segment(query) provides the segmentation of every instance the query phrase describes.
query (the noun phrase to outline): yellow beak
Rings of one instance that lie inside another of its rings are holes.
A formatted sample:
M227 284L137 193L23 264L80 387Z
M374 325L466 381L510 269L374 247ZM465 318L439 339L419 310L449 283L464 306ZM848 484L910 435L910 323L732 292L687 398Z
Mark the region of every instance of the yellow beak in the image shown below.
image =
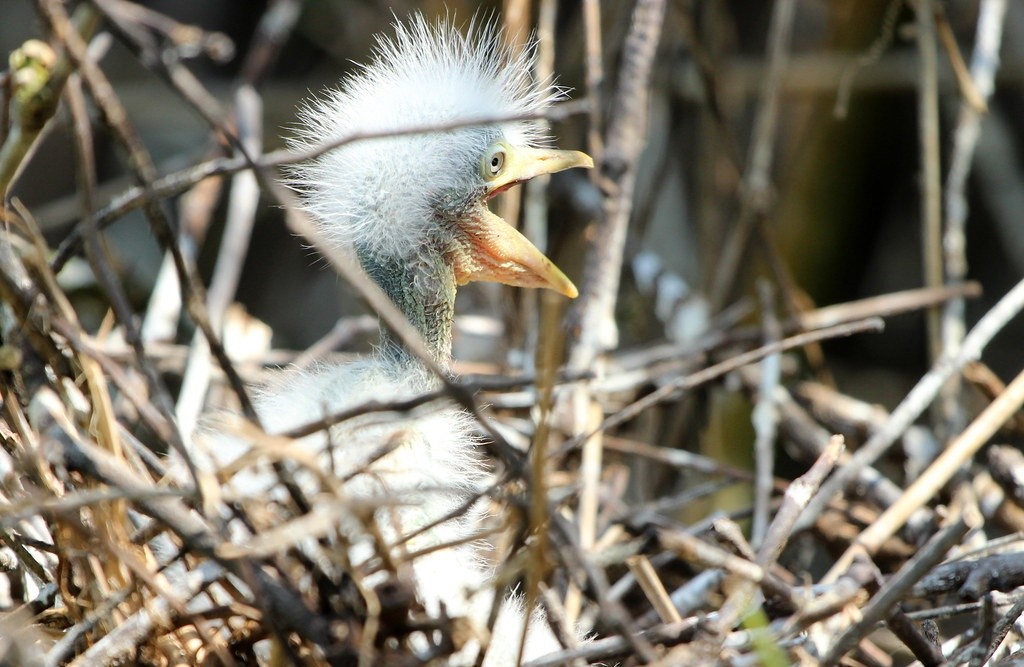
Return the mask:
M576 167L593 168L594 164L593 159L588 155L579 151L506 146L505 166L502 173L489 183L488 196L492 196L513 186L541 175L550 174Z
M455 269L456 282L460 285L473 281L491 281L518 287L547 288L571 298L578 297L578 290L557 266L552 262L523 235L492 212L482 203L456 222L463 235L450 258ZM490 182L484 198L487 199L513 186L541 175L553 173L575 167L592 168L593 159L583 152L519 147L507 147L503 172Z

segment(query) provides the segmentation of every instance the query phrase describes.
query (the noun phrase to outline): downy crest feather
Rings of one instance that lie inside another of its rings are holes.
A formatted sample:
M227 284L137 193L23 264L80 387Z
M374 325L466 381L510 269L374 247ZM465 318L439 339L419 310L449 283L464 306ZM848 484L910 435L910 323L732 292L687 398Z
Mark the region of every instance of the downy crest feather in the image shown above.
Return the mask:
M289 145L296 150L309 150L325 143L358 135L447 125L464 120L521 116L537 113L564 96L564 90L547 82L535 82L531 74L536 54L532 44L517 55L502 43L502 32L493 21L472 21L463 35L448 18L432 23L417 13L409 21L394 23L394 38L378 36L373 61L347 76L336 89L328 90L299 110L299 132ZM295 189L326 241L375 253L403 257L422 243L435 220L433 208L444 194L469 192L482 182L478 168L486 148L499 138L518 146L543 144L547 139L538 121L515 121L446 131L354 141L290 169L288 184Z

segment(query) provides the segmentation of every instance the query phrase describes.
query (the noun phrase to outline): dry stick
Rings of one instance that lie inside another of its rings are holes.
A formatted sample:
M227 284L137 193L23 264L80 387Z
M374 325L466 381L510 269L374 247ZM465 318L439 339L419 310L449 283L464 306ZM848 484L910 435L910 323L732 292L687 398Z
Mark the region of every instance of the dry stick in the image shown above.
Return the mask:
M89 59L85 45L79 35L73 29L60 0L39 0L38 6L45 21L77 67L105 121L128 156L133 173L144 189L149 191L156 177L154 165L129 120L125 109L102 70ZM201 288L195 267L187 263L178 249L170 223L161 207L154 198L149 198L144 208L153 230L164 248L172 251L177 269L182 280L183 297L193 320L206 336L247 417L258 424L258 417L253 409L244 385L238 376L211 326L200 295ZM133 317L121 322L126 338L136 353L138 363L143 370L155 395L164 409L170 411L170 400L165 387L146 360L141 339ZM186 455L185 449L181 448L182 456Z
M301 3L296 0L278 0L269 6L263 14L241 69L240 79L243 87L252 87L261 80L267 69L276 59L283 43L291 32L300 13ZM172 256L165 254L141 334L145 340L162 340L173 336L181 306L179 289ZM182 201L183 219L192 219L183 212L203 212L204 217L209 218L210 211L216 203L221 187L220 179L204 184L197 184ZM213 128L215 133L232 137L232 132L222 124ZM182 220L182 243L193 241L192 235L183 233L186 226ZM259 151L242 150L240 157L250 157ZM207 205L202 207L185 206L197 202ZM193 247L189 256L194 258L198 250ZM240 138L235 145L236 149L245 142ZM194 87L202 88L197 82Z
M983 656L974 664L981 665L986 665L996 652L1011 629L1024 612L1024 596L1016 601L1009 611L1000 618L992 632L992 637Z
M678 623L682 620L656 571L648 558L643 554L628 557L625 563L633 574L647 598L655 609L663 623Z
M84 380L84 389L88 391L95 441L120 458L124 456L111 397L105 376L98 364L88 357L81 356L77 358L81 373L79 381ZM69 78L65 90L72 116L74 129L74 152L85 214L92 213L96 178L92 136L80 79L75 75ZM86 233L86 254L90 265L119 318L132 317L130 303L118 279L110 257L95 228L87 228ZM81 329L73 308L51 272L45 259L48 249L31 216L26 212L22 215L36 247L39 278L53 308L62 314L72 326ZM127 543L129 539L127 505L122 501L99 507L95 510L96 536L101 542L110 545ZM132 580L116 558L103 558L101 566L105 582L123 587ZM109 591L99 591L100 599L106 598Z
M226 221L215 268L207 294L207 307L212 327L222 334L224 315L236 292L249 245L259 200L258 184L253 171L243 171L232 178ZM193 339L178 401L176 414L182 433L191 436L203 407L211 376L210 351L204 337L197 332ZM257 92L249 87L242 87L236 93L237 122L240 140L247 154L257 154L261 151L262 101Z
M1002 425L1024 405L1024 370L1007 387L1005 391L980 414L959 436L952 440L944 451L904 493L901 497L861 533L826 576L825 581L834 580L852 560L855 553L862 549L872 554L904 525L912 513L936 496L947 482L959 471Z
M607 140L597 171L601 186L606 194L601 221L597 225L588 254L582 295L577 305L575 317L578 329L569 364L571 368L587 367L599 354L616 346L618 337L614 315L636 175L636 163L646 143L647 116L651 73L660 35L665 8L664 0L639 0L633 12L631 27L623 46L623 58L614 102L615 114L610 122Z
M980 113L986 112L988 107L987 101L979 92L972 78L956 40L956 36L946 16L944 8L942 4L935 6L935 18L937 35L945 51L954 75L958 90L963 100L974 108Z
M87 210L82 230L87 255L89 262L111 305L124 327L127 339L134 349L138 365L143 371L154 398L154 402L170 428L165 430L168 437L167 442L178 451L185 451L179 431L175 428L170 407L171 400L155 369L145 357L141 340L138 334L130 304L118 280L109 256L104 250L95 221L91 217L92 210ZM53 16L47 15L52 29L64 46L66 58L81 68L85 62L92 68L89 52L59 5L53 5ZM91 203L92 186L86 185L87 203ZM88 25L95 21L95 17L87 17L84 21ZM40 3L40 10L46 15L46 3ZM195 482L195 471L189 463L189 470ZM87 132L89 128L79 128L79 132ZM76 47L70 46L73 40Z
M752 343L761 339L761 328L757 326L731 328L728 333L714 333L696 344L661 344L638 351L618 352L615 357L616 367L632 372L628 381L619 381L623 374L610 375L601 382L594 382L598 391L605 390L618 391L635 390L642 385L649 384L679 368L691 366L699 362L701 354L739 343ZM872 317L885 317L908 312L943 302L957 295L975 297L981 294L979 283L969 282L959 288L913 289L827 306L792 317L783 322L783 333L794 334L862 320ZM578 375L588 371L578 371L568 376L586 380ZM649 367L650 371L636 370Z
M807 472L792 483L785 493L782 505L779 509L757 553L756 562L767 568L777 560L793 531L798 518L819 488L826 477L835 467L845 448L844 436L834 435L830 439L826 448Z
M920 75L918 93L918 112L921 170L921 204L922 246L924 269L924 285L935 288L943 283L943 260L941 240L941 222L940 131L938 105L938 63L933 0L916 0L916 20L918 53L920 60ZM938 309L931 309L927 314L927 321L930 357L934 362L943 352Z
M127 154L134 176L145 190L150 190L156 174L152 160L130 122L125 109L102 70L91 60L82 40L72 28L60 2L53 0L39 0L39 9L87 84L103 118ZM144 212L163 248L171 253L179 279L179 285L190 316L205 337L239 402L246 418L258 425L260 421L245 387L214 330L203 302L202 287L197 275L197 269L183 254L176 241L170 222L156 199L150 198L144 206ZM134 317L121 294L119 283L111 279L108 292L127 340L135 353L136 361L146 377L158 406L168 415L172 414L172 404L166 388L144 354L144 345ZM168 417L172 425L169 445L183 457L200 497L202 492L194 462L172 418ZM307 508L308 504L297 485L285 476L286 487L298 507Z
M101 230L128 212L149 204L157 199L172 197L194 186L201 181L212 176L230 175L251 168L264 170L314 159L321 154L350 143L378 138L405 136L445 131L466 127L500 124L513 121L546 119L553 121L564 119L588 109L586 100L561 103L542 111L511 114L488 114L475 117L467 117L443 123L415 124L402 129L368 132L353 132L300 151L281 149L262 155L250 162L243 157L215 158L152 180L148 185L132 187L114 199L94 216ZM82 240L80 232L76 226L60 245L52 262L55 271L59 271L66 262L79 251Z
M83 491L72 491L63 496L5 502L0 508L0 528L6 529L12 527L21 520L40 514L58 514L120 500L144 500L162 497L186 497L189 492L185 490L154 487L133 492L125 489L103 489L89 488Z
M835 466L844 448L844 439L840 436L833 436L825 450L806 473L792 483L785 493L783 501L754 559L755 563L767 571L775 562L792 534L792 528L800 513L820 486L822 481ZM719 636L723 636L731 630L736 621L748 608L756 590L756 583L748 580L737 585L720 608L719 617L713 622Z
M610 661L614 662L614 658L626 656L631 648L628 639L624 637L612 637L590 641L577 648L550 654L523 664L522 667L561 667L575 660L584 659L588 664ZM636 634L649 642L664 646L669 646L689 641L695 637L702 621L699 617L693 617L676 624L662 626Z
M608 582L603 569L595 565L575 541L575 530L559 512L559 507L552 505L551 512L550 533L566 566L566 571L576 586L582 588L585 582L593 592L593 597L598 607L603 624L614 633L618 633L633 652L633 659L641 664L646 664L654 661L657 655L650 643L644 636L635 634L632 629L631 617L620 603L611 597Z
M780 429L787 437L808 459L818 457L826 448L831 436L802 406L797 403L787 389L780 386L776 389L780 411ZM889 506L902 494L902 489L871 466L865 466L857 475L857 484L866 490L867 498L881 506ZM746 367L741 373L741 378L748 387L752 387L757 380L754 367ZM849 455L844 453L840 458L840 467L845 466L849 460Z
M850 96L856 77L867 67L880 61L884 53L892 43L896 33L897 23L904 5L904 0L890 0L883 15L882 24L875 39L866 51L845 65L839 79L833 113L836 118L844 120L847 116Z
M226 542L208 524L175 497L158 497L139 501L140 510L163 523L183 541L185 549L199 555L214 558L229 571L253 587L266 619L272 620L273 629L296 633L314 643L325 646L331 643L331 633L320 617L310 614L302 604L298 595L248 560L238 561L218 559L217 554ZM64 448L63 452L69 467L106 484L133 494L143 494L153 486L107 452L79 438L74 430L63 429L70 437L59 442Z
M966 337L958 353L952 357L942 356L930 369L891 414L889 421L865 443L851 458L850 462L837 471L823 486L822 491L810 504L798 527L803 530L811 526L834 496L843 490L865 466L869 466L883 454L923 412L934 399L945 382L969 362L979 359L984 348L998 332L1024 308L1024 280L1021 280L986 313Z
M713 313L721 310L727 302L738 277L751 233L759 217L763 215L769 205L772 186L770 173L773 159L782 78L789 60L789 51L796 6L796 0L778 0L773 7L767 47L768 71L762 80L747 165L742 181L741 208L711 283L709 299Z
M1005 383L988 365L981 361L969 363L963 370L964 378L988 401L994 400L1005 388ZM1007 424L1007 428L1014 432L1017 438L1024 434L1024 414L1018 414Z
M667 446L659 446L618 436L605 436L605 450L641 457L666 465L690 470L698 473L722 476L741 481L753 481L754 476L750 471L726 465L713 458ZM775 485L775 489L783 493L788 482L780 479Z
M182 296L173 258L170 252L165 252L145 310L140 334L147 345L166 343L175 339L182 310ZM218 178L208 178L183 193L177 203L179 236L178 240L182 253L194 263L199 254L199 248L208 231L223 188L223 181ZM183 353L187 353L188 347L183 347Z
M292 32L302 12L303 4L302 0L273 0L262 16L256 30L256 35L242 65L240 78L243 83L254 87L258 85L277 59L285 43Z
M588 134L587 139L588 150L596 163L601 163L603 152L602 88L604 80L601 20L601 6L599 0L583 0L583 14L585 41L585 55L584 60L587 97L590 101ZM598 178L595 171L591 178Z
M179 54L173 49L165 49L155 43L148 31L149 25L140 31L136 22L165 23L162 27L169 32L182 32L192 27L180 24L156 12L141 10L125 0L92 0L98 9L102 12L114 29L122 34L129 48L134 47L138 49L137 57L145 67L167 81L175 92L180 95L217 135L224 138L250 168L255 168L254 159L227 121L227 114L214 95L210 93L189 69L181 64ZM270 186L267 190L273 193L274 189ZM257 169L256 176L263 176Z
M535 538L529 548L526 597L525 602L526 617L518 649L517 663L522 662L528 631L533 624L531 620L540 585L546 575L545 568L548 560L549 536L544 527L548 517L547 454L551 429L550 419L554 403L554 385L564 342L558 322L558 304L553 295L549 296L545 293L542 297L541 334L537 351L536 367L539 375L537 383L538 399L538 413L535 433L528 455L532 478L529 493L528 529ZM501 596L495 595L496 602Z
M149 191L156 175L152 161L131 124L124 108L105 75L89 58L85 44L73 28L61 2L57 0L38 0L40 13L83 77L104 120L121 146L126 151L133 174L145 190ZM148 197L144 210L153 230L164 248L172 252L181 281L183 296L192 319L205 334L247 417L255 423L259 421L245 388L213 330L202 302L200 282L196 279L196 268L186 261L177 247L170 223L159 204L154 198ZM122 322L126 337L136 353L137 362L144 371L157 399L166 411L171 411L169 398L159 378L146 360L141 340L133 317ZM256 569L238 574L271 594L281 590L279 586L259 577ZM186 459L189 454L176 436L170 441ZM260 595L261 602L274 604Z
M614 314L622 268L624 250L635 188L637 162L646 143L651 74L660 36L666 4L665 0L638 0L633 10L631 26L623 44L623 55L614 103L615 112L609 124L607 139L597 165L597 179L605 195L601 216L588 249L582 295L574 310L576 340L570 353L568 365L570 369L591 368L600 354L617 346L618 336ZM578 520L580 546L585 551L592 547L596 538L599 487L602 462L600 431L592 431L601 416L600 408L586 388L572 393L567 406L576 413L572 417L581 430L591 431L591 437L585 440L581 463ZM579 592L570 586L565 605L568 618L574 622L580 607ZM592 7L588 13L588 56L596 41L591 33L596 8Z
M0 295L18 311L22 321L29 325L25 328L42 355L53 345L51 338L42 333L52 330L63 337L76 355L89 357L97 362L106 376L118 386L122 394L134 407L145 425L163 441L172 442L174 431L173 424L134 388L133 383L119 366L84 338L81 328L65 320L59 312L45 307L49 305L45 300L40 302L41 294L36 285L28 280L26 270L15 256L0 253ZM62 365L64 358L59 352L56 357L45 359L59 374L68 377L72 375L71 370ZM42 274L43 268L37 268L38 273Z
M779 385L781 377L781 358L779 354L765 356L761 364L761 376L755 405L752 411L751 418L755 432L754 450L756 477L754 489L754 510L751 529L751 543L755 548L761 544L768 526L773 477L776 438L779 419L779 409L775 390ZM781 337L781 328L774 311L773 291L768 281L759 281L758 285L762 303L765 343L776 343Z
M953 135L953 146L945 192L945 227L942 240L947 285L956 286L964 283L967 274L966 241L965 231L968 213L966 192L967 182L981 129L981 120L987 109L987 102L994 90L994 78L999 65L999 51L1007 4L1006 0L983 0L980 6L971 69L971 89L976 91L977 100L964 99L961 103L957 125ZM941 330L943 351L947 353L954 352L961 345L965 332L964 316L965 304L961 297L947 302L942 310ZM951 382L943 390L940 406L950 433L960 432L966 422L960 381Z
M886 317L941 304L956 298L975 298L981 295L981 287L979 283L971 281L956 285L942 286L935 288L918 288L899 291L818 308L811 311L806 311L783 323L786 330L795 327L806 330L814 329L871 316Z
M657 533L658 543L664 548L677 554L680 559L708 569L722 569L728 574L737 576L741 579L765 587L769 592L777 594L787 600L793 600L793 593L790 587L762 566L683 532L659 529Z
M777 343L770 344L737 355L719 363L678 379L661 387L606 418L597 429L602 431L609 429L633 418L648 408L671 397L677 392L688 390L771 355L825 340L869 332L880 332L883 328L883 322L878 318L868 318L862 321L830 327L785 338ZM576 437L555 453L560 455L579 446L591 433Z
M93 0L93 4L102 12L111 30L120 35L124 44L130 49L137 49L136 58L147 69L166 79L211 128L222 131L223 136L231 143L237 145L237 141L231 132L225 130L225 114L219 102L180 61L180 56L175 49L157 43L146 26L141 25L143 18L138 11L138 6L123 0ZM176 23L166 27L172 32L183 33L194 27ZM149 17L167 21L167 17L156 12L148 12Z
M542 175L526 182L523 198L523 233L542 252L547 253L547 243L549 227L548 214L548 191L551 175ZM552 81L554 77L557 7L557 0L542 0L539 5L536 42L537 59L535 63L534 78L538 81ZM533 324L539 321L541 290L526 290L521 293L521 307L518 321L527 323L524 332L521 324L518 328L523 342L524 356L523 371L532 374L535 370L536 357L541 327ZM547 131L551 126L542 120L540 126Z
M528 634L536 624L531 622L539 594L539 587L546 575L548 537L544 528L548 503L547 478L544 465L550 427L548 421L561 338L554 315L557 311L552 302L546 300L539 326L526 326L524 345L527 371L538 370L539 414L535 432L528 455L532 478L526 529L537 538L527 548L525 617L517 644L516 664L522 661ZM546 194L550 176L545 174L526 183L525 207L522 191L517 189L502 196L500 217L515 224L524 208L523 232L542 251L546 250L547 228L547 207ZM554 2L547 0L541 5L534 76L537 81L551 81L553 76L555 41L554 18ZM522 0L505 0L506 38L518 53L526 46L530 9L529 3ZM524 296L518 322L538 322L538 302L544 295L529 290ZM492 631L504 596L496 592L488 619L488 631ZM549 129L546 121L541 127Z
M821 662L825 667L835 664L879 622L888 616L892 608L903 598L913 585L931 569L949 550L959 542L968 530L967 524L961 519L936 535L890 579L879 590L869 603L861 611L859 620L845 631L836 641Z
M137 610L139 601L138 581L142 582L156 594L159 603L168 602L180 615L185 613L184 602L168 598L166 585L159 582L138 558L144 554L152 559L152 554L144 544L141 553L135 555L136 548L129 543L127 535L128 521L124 515L112 517L103 504L93 510L105 512L95 518L104 524L98 528L96 537L109 553L109 557L102 560L102 567L106 570L115 567L126 567L133 575L129 580L123 575L117 577L117 571L102 574L103 580L108 586L116 583L119 589L135 591L131 609ZM68 439L80 444L82 440L63 404L52 390L47 389L33 396L37 419L44 413L46 419L63 432ZM135 502L143 502L164 496L185 495L190 492L164 493L151 484L140 486L138 492L132 494L124 487L115 486L126 498L134 496ZM78 355L88 378L91 369L99 365L79 352ZM70 319L73 315L68 304L61 302L62 293L51 296L58 304L66 317ZM108 454L125 466L130 465L121 453L112 451ZM110 633L102 638L93 648L98 650L98 644L116 644ZM110 608L109 612L116 623L123 618L123 611ZM123 652L131 652L137 649L137 644L130 644L122 647ZM212 643L202 628L197 628L205 643ZM104 601L110 598L111 593L107 587L99 599ZM232 664L228 655L224 654L220 658L227 664ZM43 432L50 430L36 423L36 431ZM101 451L108 451L110 446L100 440L104 447ZM49 269L45 262L40 262L43 271ZM102 402L94 398L94 412L98 410L95 405ZM87 665L86 652L80 660ZM110 660L101 660L97 664L109 664ZM149 607L148 603L141 613L145 614ZM145 635L137 637L141 642ZM88 625L93 625L94 621L88 621ZM52 292L57 288L54 282ZM73 326L78 324L71 319ZM59 497L58 501L68 500Z
M900 607L896 607L890 613L886 619L887 626L893 633L914 655L923 667L939 667L946 663L939 644L925 634L909 617Z

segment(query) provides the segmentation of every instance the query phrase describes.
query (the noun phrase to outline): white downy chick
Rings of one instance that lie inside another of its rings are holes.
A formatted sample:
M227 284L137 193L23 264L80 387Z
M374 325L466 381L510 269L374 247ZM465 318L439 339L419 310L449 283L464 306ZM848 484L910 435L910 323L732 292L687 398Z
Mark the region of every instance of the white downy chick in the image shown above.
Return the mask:
M288 181L326 240L353 251L360 263L419 331L442 368L449 363L456 286L478 279L526 287L545 287L574 298L578 292L569 280L529 241L487 208L487 200L505 189L539 175L594 163L586 154L540 147L544 140L538 124L523 117L537 116L563 92L531 78L533 52L514 55L501 44L500 31L490 25L471 24L466 35L445 20L434 25L418 15L396 25L394 38L378 37L374 59L300 112L301 128L292 148L304 150L340 139L394 132L403 134L349 142L291 170ZM486 475L467 414L451 407L430 413L405 416L367 414L294 442L309 465L342 481L345 497L362 501L391 499L399 503L376 511L374 517L386 542L393 544L448 515L479 489ZM285 372L257 397L257 409L268 433L279 434L373 400L402 400L438 388L439 381L385 332L381 349L370 358L345 365L325 365L310 372ZM442 548L411 560L416 594L428 612L466 617L482 630L494 599L488 571L473 543ZM208 438L205 466L234 472L225 489L236 499L255 499L279 482L266 457L240 438ZM527 619L518 599L503 600L485 667L516 665L520 633L528 625L524 659L537 657L561 647L542 616ZM420 532L400 548L405 553L472 538L477 511ZM346 558L357 567L372 555L371 545L354 542ZM451 664L473 664L480 645L470 641ZM516 118L502 123L454 127L459 121ZM404 132L431 127L443 129L413 135Z

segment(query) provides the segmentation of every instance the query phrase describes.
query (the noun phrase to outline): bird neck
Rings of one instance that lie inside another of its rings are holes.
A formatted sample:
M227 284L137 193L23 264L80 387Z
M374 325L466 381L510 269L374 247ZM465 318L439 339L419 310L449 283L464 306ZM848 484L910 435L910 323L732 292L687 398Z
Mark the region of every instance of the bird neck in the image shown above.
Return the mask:
M411 257L401 258L360 251L356 252L364 269L422 335L436 361L444 367L450 362L456 285L453 267L426 244ZM382 353L403 361L411 356L409 352L386 326L382 326L381 337Z

